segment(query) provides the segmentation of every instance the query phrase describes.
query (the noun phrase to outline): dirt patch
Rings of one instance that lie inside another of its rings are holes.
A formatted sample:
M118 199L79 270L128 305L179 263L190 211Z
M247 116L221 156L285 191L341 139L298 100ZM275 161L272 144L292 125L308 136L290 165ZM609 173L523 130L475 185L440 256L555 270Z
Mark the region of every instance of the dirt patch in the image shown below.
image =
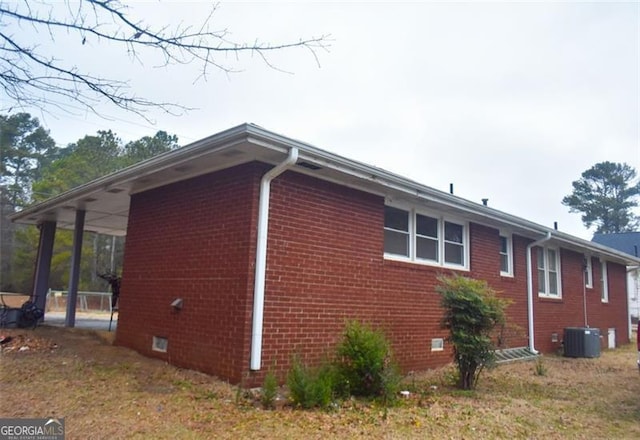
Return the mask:
M5 332L0 333L0 350L2 354L34 352L56 350L58 347L57 343L45 338L28 333L21 333L13 330L10 335L6 330Z
M65 417L68 439L101 438L318 438L453 438L485 439L502 438L599 438L634 439L640 437L640 377L635 363L637 354L633 345L605 352L598 359L570 359L554 356L543 357L543 369L530 362L505 365L483 374L477 391L463 393L450 385L452 369L446 368L409 376L404 385L409 394L395 407L386 409L370 402L351 400L340 402L330 411L296 411L287 402L284 390L276 411L264 411L256 404L255 393L239 389L205 374L176 368L156 359L145 358L130 350L112 345L113 333L39 326L36 330L9 329L0 331L0 335L13 337L0 352L0 414L4 417Z

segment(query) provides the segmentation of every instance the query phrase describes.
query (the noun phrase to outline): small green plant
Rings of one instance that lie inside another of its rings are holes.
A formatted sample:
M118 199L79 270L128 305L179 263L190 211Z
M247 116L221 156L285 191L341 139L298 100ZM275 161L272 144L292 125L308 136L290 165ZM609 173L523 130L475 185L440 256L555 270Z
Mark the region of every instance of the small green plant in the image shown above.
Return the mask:
M297 406L307 409L316 407L327 408L333 399L333 392L335 381L335 375L332 367L328 362L315 369L309 368L303 364L297 356L294 356L292 367L287 378L287 382L292 402Z
M496 293L488 285L485 281L455 275L450 277L440 276L437 291L441 294L444 313L441 325L445 329L449 330L450 335L448 339L453 343L454 357L459 373L459 387L465 390L474 389L483 368L492 366L495 362L495 347L491 338L491 333L495 327L503 324L505 320L504 310L508 303L496 297Z
M220 397L218 395L215 391L209 390L202 390L198 392L198 393L195 397L196 400L207 400L211 401L216 400Z
M264 409L274 409L278 390L278 384L277 379L275 375L272 371L268 371L266 375L264 381L261 391L260 398L261 403Z
M390 403L397 397L400 381L400 377L397 367L393 364L390 345L382 331L373 329L367 325L354 321L347 323L342 339L337 348L337 357L336 366L339 378L338 390L341 395L350 395L364 397L380 398L384 404Z
M191 391L193 388L193 383L190 381L186 379L175 379L172 384L183 391Z
M460 382L460 373L457 367L450 366L442 369L442 383L448 386L458 386Z
M534 374L537 376L546 376L547 372L547 368L543 361L543 360L540 356L536 361L534 367Z
M249 402L254 402L254 397L250 390L246 389L245 385L247 377L243 376L240 382L236 387L235 399L235 403L239 408L247 407Z

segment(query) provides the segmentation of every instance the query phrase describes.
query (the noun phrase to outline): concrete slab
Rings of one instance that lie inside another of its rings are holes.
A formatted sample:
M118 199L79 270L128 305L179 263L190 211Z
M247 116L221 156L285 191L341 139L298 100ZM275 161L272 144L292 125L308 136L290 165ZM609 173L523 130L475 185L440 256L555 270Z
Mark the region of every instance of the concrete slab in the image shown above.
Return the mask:
M75 321L75 327L80 328L97 330L108 331L109 327L110 315L109 313L90 313L77 311ZM65 312L53 311L45 312L44 324L55 326L64 327L65 323ZM117 326L117 320L118 314L114 313L113 321L111 327L112 332L116 330Z

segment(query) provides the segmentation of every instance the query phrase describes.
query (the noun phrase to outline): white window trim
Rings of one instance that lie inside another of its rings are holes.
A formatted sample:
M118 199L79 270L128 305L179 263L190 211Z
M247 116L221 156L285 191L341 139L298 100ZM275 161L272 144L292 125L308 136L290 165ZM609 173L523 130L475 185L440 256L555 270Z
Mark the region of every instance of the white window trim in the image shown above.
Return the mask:
M585 259L586 263L585 272L588 276L587 275L587 279L585 282L585 287L591 289L593 288L593 273L592 260L590 255L585 255Z
M500 275L507 277L514 277L513 262L513 245L512 234L504 231L500 231L499 236L506 238L507 242L507 250L508 268L507 272L500 270ZM500 248L499 256L503 255Z
M608 277L607 261L601 259L601 302L604 303L608 303L609 301Z
M470 266L469 233L469 222L453 217L440 215L431 211L420 209L416 209L403 204L388 203L384 205L409 212L409 257L384 252L384 259L407 262L423 265L448 268L452 269L468 271ZM431 217L438 220L438 261L422 259L416 258L416 214ZM445 262L444 258L445 246L444 234L445 222L456 224L463 227L463 235L462 240L464 264L460 265Z
M560 299L562 298L561 263L561 258L560 249L556 247L552 246L542 246L539 248L543 249L544 266L545 274L545 291L540 293L540 286L538 286L538 295L543 298ZM548 253L549 249L555 251L556 255L557 288L557 294L553 294L549 293L550 289L549 262ZM539 266L535 269L538 270Z

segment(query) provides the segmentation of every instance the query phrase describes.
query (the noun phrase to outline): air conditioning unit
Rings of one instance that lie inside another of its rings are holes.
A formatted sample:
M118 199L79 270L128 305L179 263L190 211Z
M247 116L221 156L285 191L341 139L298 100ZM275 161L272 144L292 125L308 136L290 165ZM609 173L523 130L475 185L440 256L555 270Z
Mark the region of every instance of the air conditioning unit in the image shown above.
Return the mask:
M564 329L564 356L578 358L594 358L600 356L600 330L596 328L582 328L570 327Z

